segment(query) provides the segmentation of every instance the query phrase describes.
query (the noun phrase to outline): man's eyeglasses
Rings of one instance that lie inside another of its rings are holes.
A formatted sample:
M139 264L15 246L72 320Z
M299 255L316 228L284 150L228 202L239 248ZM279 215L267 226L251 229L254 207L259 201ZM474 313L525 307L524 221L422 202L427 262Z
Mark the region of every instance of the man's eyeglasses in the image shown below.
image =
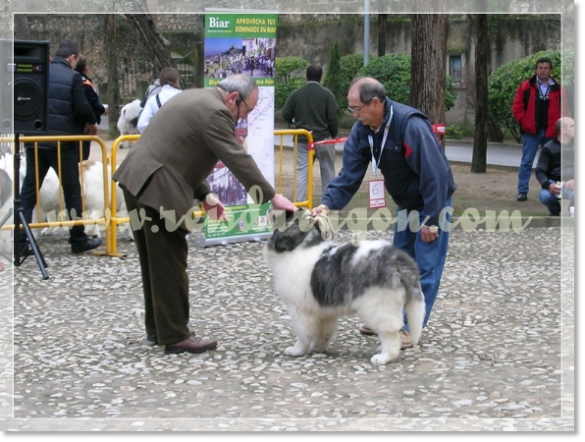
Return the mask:
M363 108L371 103L372 99L360 106L348 106L347 108L350 112L354 113L355 112L360 112Z
M240 99L241 101L245 106L247 114L251 113L250 112L250 109L243 97L240 94Z

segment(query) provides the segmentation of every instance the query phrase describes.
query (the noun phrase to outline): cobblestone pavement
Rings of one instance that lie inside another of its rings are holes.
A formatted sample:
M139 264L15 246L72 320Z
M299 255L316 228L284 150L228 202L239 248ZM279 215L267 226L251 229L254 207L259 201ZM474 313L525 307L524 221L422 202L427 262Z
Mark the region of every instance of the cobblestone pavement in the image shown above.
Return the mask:
M14 271L14 368L10 367L12 348L7 342L0 349L1 367L0 428L19 431L94 430L244 431L248 430L397 431L465 430L470 431L575 431L574 419L573 256L573 227L528 228L520 233L454 230L439 297L420 345L402 352L399 360L386 366L374 366L368 361L378 346L377 338L360 336L357 316L340 320L340 333L329 354L313 354L298 358L283 356L283 351L294 339L286 309L271 288L271 274L262 261L263 242L248 242L201 248L199 234L190 235L191 327L198 333L219 339L218 350L200 355L182 354L164 356L162 348L145 341L140 274L134 243L120 239L119 250L128 254L125 259L70 254L64 231L38 240L49 266L50 279L42 282L36 262L30 257ZM4 287L11 285L7 268L0 275ZM391 233L367 232L368 238L391 237ZM350 231L338 232L338 241L349 240Z

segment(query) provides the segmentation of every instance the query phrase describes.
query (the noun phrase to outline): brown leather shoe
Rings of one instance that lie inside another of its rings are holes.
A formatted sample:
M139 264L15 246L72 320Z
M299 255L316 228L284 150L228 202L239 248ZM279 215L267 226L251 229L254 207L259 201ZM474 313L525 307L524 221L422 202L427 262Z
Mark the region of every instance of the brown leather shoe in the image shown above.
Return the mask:
M413 347L413 344L409 334L410 333L403 329L402 328L399 332L401 339L401 350L407 349Z
M164 354L175 354L184 352L195 353L201 353L206 351L216 349L218 342L214 339L204 339L196 336L193 334L186 339L175 344L165 345Z

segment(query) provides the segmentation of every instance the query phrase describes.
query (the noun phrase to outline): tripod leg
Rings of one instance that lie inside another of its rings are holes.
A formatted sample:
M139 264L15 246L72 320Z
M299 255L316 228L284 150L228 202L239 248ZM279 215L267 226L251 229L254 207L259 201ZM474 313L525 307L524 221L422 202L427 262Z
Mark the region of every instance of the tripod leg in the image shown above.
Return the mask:
M24 217L22 210L18 209L18 217L23 227L26 236L28 240L44 280L49 279L46 269L47 265L29 226ZM15 252L15 265L18 266L26 259L26 254L21 261L20 258L20 233L15 230L14 234Z

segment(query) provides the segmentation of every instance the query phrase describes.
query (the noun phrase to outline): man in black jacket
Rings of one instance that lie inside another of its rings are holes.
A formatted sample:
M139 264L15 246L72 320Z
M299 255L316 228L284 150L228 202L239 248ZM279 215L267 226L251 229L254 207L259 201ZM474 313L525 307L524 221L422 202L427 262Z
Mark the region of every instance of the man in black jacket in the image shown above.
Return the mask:
M75 42L64 41L59 46L50 64L49 73L47 135L59 136L80 135L81 126L84 134L95 135L98 129L94 113L86 98L81 75L74 70L80 55L80 48ZM26 171L21 193L21 200L24 218L28 223L32 223L32 215L36 202L35 165L38 169L39 189L50 167L59 173L57 142L43 142L38 145L38 163L36 160L34 146L27 146ZM80 219L82 214L81 190L79 176L79 142L61 143L61 176L65 205L70 219ZM71 227L69 242L73 253L79 253L97 248L102 243L100 238L93 239L87 236L82 225ZM31 252L26 236L21 234L21 256Z
M541 151L535 171L535 175L542 188L539 194L539 199L548 209L551 216L559 216L561 209L560 201L561 197L568 199L570 206L574 206L574 150L573 146L574 132L574 119L567 117L563 117L557 121L555 125L557 136L548 142Z

